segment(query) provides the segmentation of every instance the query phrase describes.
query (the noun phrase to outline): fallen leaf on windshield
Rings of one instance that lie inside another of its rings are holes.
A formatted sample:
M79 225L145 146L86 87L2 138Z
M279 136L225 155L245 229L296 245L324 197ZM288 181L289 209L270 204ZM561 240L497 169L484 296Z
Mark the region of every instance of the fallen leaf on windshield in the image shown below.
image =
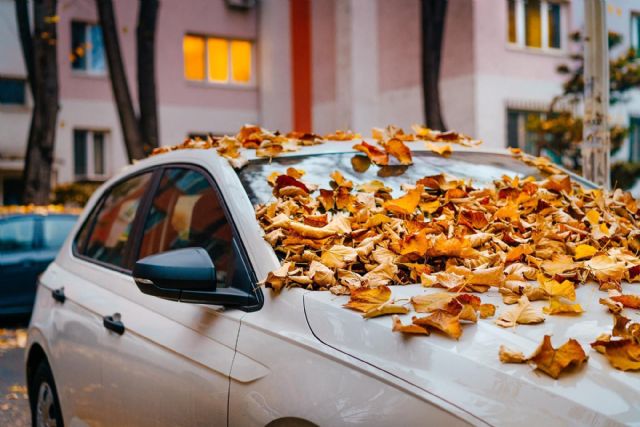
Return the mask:
M502 313L496 321L498 325L505 328L510 327L514 327L518 324L534 324L543 322L545 319L541 312L533 307L526 296L525 294L519 298L517 306L515 306L504 311Z
M396 138L392 138L384 144L385 150L391 155L398 159L399 162L404 165L408 165L412 164L412 157L410 149L400 140Z
M448 144L441 145L432 143L433 142L426 142L425 147L429 150L438 154L444 157L447 157L451 155L453 151L450 145Z
M398 332L410 334L415 334L430 335L430 331L426 328L422 326L418 325L411 323L413 324L404 325L398 316L394 315L392 318L392 332Z
M360 151L366 154L371 161L377 165L388 165L389 161L389 158L387 153L375 146L369 144L364 141L353 146L353 149Z

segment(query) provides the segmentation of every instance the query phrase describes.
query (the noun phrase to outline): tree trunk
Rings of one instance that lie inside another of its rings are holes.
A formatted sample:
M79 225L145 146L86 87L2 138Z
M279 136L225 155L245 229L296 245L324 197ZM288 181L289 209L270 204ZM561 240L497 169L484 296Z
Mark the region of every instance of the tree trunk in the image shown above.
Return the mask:
M421 7L422 54L422 75L423 97L424 104L426 125L431 128L441 130L447 130L442 117L439 90L439 80L442 44L445 27L445 21L447 5L447 0L421 0Z
M33 111L23 175L24 183L24 203L45 204L49 203L55 138L59 98L57 63L57 27L55 18L57 7L57 0L34 0L34 36L32 42L32 67L33 75L29 77L34 99ZM24 19L28 29L28 11L17 5L17 14L23 22L20 26L24 25ZM21 28L21 42L28 39L22 34L23 28ZM28 55L29 49L23 48L23 54ZM25 56L25 62L29 64L29 59Z
M103 35L112 88L121 124L125 144L130 162L145 157L142 135L139 128L128 85L119 43L112 1L108 0L96 0L99 19Z
M159 0L140 0L140 5L137 32L137 74L140 115L140 128L144 144L144 151L148 154L155 148L159 146L157 109L155 73L155 37Z

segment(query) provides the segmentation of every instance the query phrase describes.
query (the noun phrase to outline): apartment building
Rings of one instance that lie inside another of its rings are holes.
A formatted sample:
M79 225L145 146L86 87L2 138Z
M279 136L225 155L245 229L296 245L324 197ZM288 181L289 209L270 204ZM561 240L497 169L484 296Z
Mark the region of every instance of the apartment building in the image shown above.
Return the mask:
M234 133L243 123L257 123L272 129L311 130L320 133L349 128L367 133L371 127L392 124L406 127L423 121L421 79L420 0L161 0L156 37L156 62L160 141L164 146L180 142L187 136ZM569 56L577 47L570 42L569 33L583 28L583 0L449 0L441 72L441 95L446 125L484 140L487 146L531 148L532 135L525 128L528 116L545 114L553 97L561 93L563 78L556 71L557 66L569 62ZM58 47L60 102L54 164L54 181L104 180L128 162L109 82L102 37L93 0L59 0ZM0 0L0 204L18 201L31 104L17 33L13 0ZM607 26L623 36L623 45L611 54L616 55L628 46L640 46L640 0L608 0L607 5ZM126 70L135 104L135 36L138 2L115 0L114 5ZM616 159L640 161L640 96L637 91L611 110L611 120L631 127L631 134Z

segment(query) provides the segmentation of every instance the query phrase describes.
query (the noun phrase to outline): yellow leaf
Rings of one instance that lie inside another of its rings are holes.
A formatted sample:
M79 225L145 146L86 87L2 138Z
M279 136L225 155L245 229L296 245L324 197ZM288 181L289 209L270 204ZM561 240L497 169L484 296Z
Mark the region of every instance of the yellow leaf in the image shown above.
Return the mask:
M392 212L400 214L412 214L415 210L419 203L424 186L422 185L417 185L414 189L410 190L403 196L397 199L393 199L385 202L384 204L384 208Z
M415 334L430 335L430 331L425 327L414 324L404 325L398 316L394 315L392 318L392 332L400 332L410 334Z
M321 259L320 259L323 264L330 268L343 268L349 263L353 262L357 257L357 253L355 248L349 247L342 245L335 245L322 252Z
M600 216L599 212L594 209L591 209L586 213L585 217L588 221L589 223L593 225L597 225L598 224L600 220Z
M447 157L451 155L453 151L450 145L448 144L441 145L432 143L433 142L425 142L425 147L429 150L438 154L444 157Z
M574 259L579 260L586 258L591 258L597 251L597 249L591 245L581 244L576 247Z
M405 314L409 312L408 308L402 305L389 303L385 303L369 310L365 313L363 315L364 318L371 318L389 314Z
M513 327L517 324L532 324L539 323L544 321L544 316L532 306L527 297L524 295L520 297L517 305L509 309L502 312L502 313L496 321L496 324L502 327Z
M502 363L525 363L527 360L526 356L521 352L511 350L502 345L501 345L499 349L499 358Z
M457 340L462 334L462 330L458 315L454 315L444 310L435 310L431 315L420 318L414 318L413 323L420 326L428 326L436 329Z
M543 308L544 313L549 314L580 314L584 311L580 304L567 304L563 302L560 298L551 298L549 302L549 306Z
M571 366L577 366L585 362L588 358L580 344L574 339L570 339L558 349L554 349L551 343L551 339L549 335L545 335L541 344L528 361L533 362L538 370L540 370L555 379L559 377L562 371Z
M378 287L365 287L357 289L351 291L351 299L344 307L356 310L365 313L380 306L388 301L391 297L391 290L386 286L380 286Z

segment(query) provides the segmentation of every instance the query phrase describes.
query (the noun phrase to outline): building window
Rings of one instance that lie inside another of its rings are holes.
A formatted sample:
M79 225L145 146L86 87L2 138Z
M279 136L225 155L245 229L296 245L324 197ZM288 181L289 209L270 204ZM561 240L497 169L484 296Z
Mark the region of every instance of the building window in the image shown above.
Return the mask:
M70 57L73 70L94 74L103 75L106 71L104 45L102 31L99 25L90 24L83 22L74 21L71 23L72 29L72 37Z
M222 38L191 35L185 35L183 40L184 72L186 80L207 81L215 83L248 85L253 82L252 67L253 45L249 40L233 40Z
M0 105L26 105L26 81L23 79L0 77Z
M631 32L630 30L631 37L631 46L635 49L636 57L640 57L640 14L631 14Z
M508 147L514 148L518 148L529 154L538 156L544 154L550 157L555 161L559 161L561 159L555 159L556 155L548 150L541 150L538 146L541 137L548 138L552 138L551 134L542 136L538 133L530 130L531 125L540 120L544 120L554 117L553 112L551 117L548 112L514 109L507 109L507 141Z
M93 179L100 180L106 178L108 174L106 150L106 142L108 133L103 131L96 131L76 129L73 134L73 153L74 175L77 180Z
M630 117L629 142L629 162L640 162L640 117Z
M507 0L508 16L507 40L511 44L522 47L527 47L539 49L562 49L562 21L563 7L561 3L549 0Z

